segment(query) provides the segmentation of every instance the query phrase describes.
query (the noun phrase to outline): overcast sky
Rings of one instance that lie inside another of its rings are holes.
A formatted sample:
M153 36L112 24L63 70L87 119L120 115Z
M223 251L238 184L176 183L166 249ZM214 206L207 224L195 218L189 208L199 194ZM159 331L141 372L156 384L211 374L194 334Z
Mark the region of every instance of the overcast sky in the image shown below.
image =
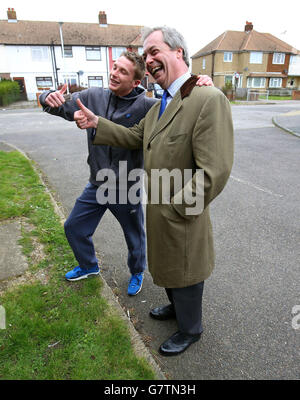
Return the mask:
M0 0L0 19L7 19L7 8L15 8L18 19L23 20L57 21L70 22L81 22L98 23L98 11L106 11L108 23L115 24L144 25L149 26L166 25L174 27L182 33L186 39L191 56L226 30L232 30L243 31L246 20L252 22L256 31L270 33L300 50L300 31L299 27L300 0L290 0L279 2L272 0L252 0L248 2L228 0L201 1L189 0L178 2L171 0L152 0L148 1L136 0L86 0L82 2L83 6L77 5L77 1L61 0L44 1L38 0Z

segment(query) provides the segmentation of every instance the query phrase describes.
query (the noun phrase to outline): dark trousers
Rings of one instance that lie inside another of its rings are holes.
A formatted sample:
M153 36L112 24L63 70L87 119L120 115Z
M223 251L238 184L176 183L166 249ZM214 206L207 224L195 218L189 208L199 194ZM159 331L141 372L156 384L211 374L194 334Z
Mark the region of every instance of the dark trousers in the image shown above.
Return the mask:
M89 268L98 263L92 239L93 234L107 209L113 214L120 224L123 230L128 249L128 266L131 274L135 274L144 271L146 264L146 259L144 221L144 216L142 206L140 203L136 205L128 204L98 204L96 196L98 187L88 183L80 197L77 199L73 209L64 225L66 236L80 267Z
M165 289L168 297L171 303L175 307L176 316L178 327L181 332L192 334L199 334L203 332L202 323L202 299L203 295L204 281L197 284L187 287L181 288Z

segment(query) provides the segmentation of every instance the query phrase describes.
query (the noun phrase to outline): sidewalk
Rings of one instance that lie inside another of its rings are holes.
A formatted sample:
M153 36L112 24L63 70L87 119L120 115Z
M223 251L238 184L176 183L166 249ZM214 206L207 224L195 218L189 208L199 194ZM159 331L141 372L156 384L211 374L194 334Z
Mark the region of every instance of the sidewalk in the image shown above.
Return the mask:
M283 114L281 114L277 116L272 118L272 121L274 125L282 129L287 132L292 134L298 137L300 137L300 111L291 111L291 112Z
M26 109L39 108L37 101L17 101L17 102L10 104L6 106L0 106L0 110L5 110L22 109Z

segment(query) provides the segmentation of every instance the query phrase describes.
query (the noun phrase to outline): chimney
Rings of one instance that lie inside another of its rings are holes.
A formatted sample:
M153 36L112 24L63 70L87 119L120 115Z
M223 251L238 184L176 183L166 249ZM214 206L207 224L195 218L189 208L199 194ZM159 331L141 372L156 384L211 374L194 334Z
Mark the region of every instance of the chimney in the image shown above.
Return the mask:
M246 33L251 32L253 30L253 26L252 22L250 22L246 21L245 30Z
M106 11L100 11L99 14L99 23L101 27L107 27L107 16L105 12Z
M17 22L16 10L15 12L14 8L8 8L7 14L8 20L8 22Z

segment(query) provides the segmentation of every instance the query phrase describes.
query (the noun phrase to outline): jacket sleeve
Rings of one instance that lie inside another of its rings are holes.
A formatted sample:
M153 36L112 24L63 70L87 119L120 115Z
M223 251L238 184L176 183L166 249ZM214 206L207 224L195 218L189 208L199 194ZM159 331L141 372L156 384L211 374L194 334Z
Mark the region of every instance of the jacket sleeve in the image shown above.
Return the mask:
M191 179L185 184L184 189L177 193L171 201L174 208L181 216L189 219L201 214L213 199L223 190L230 175L233 162L234 145L233 140L233 125L230 104L223 94L216 92L216 94L205 103L197 120L192 136L192 145L193 155L196 167L195 171ZM194 206L189 203L177 201L182 195L182 199L194 199Z
M44 92L40 95L39 100L42 106L44 111L52 115L60 116L61 117L65 119L70 121L74 121L73 115L74 116L75 111L79 110L78 105L77 107L76 99L79 98L86 107L87 105L87 100L88 94L87 89L80 92L73 93L72 96L71 100L65 102L62 106L54 108L53 108L49 106L45 103L46 98L51 92L55 92L53 90Z
M113 122L102 117L99 117L97 129L96 134L94 137L93 142L94 145L104 145L102 144L118 147L122 147L130 149L139 149L143 147L144 124L145 118L142 119L139 124L137 124L130 128L127 128Z

